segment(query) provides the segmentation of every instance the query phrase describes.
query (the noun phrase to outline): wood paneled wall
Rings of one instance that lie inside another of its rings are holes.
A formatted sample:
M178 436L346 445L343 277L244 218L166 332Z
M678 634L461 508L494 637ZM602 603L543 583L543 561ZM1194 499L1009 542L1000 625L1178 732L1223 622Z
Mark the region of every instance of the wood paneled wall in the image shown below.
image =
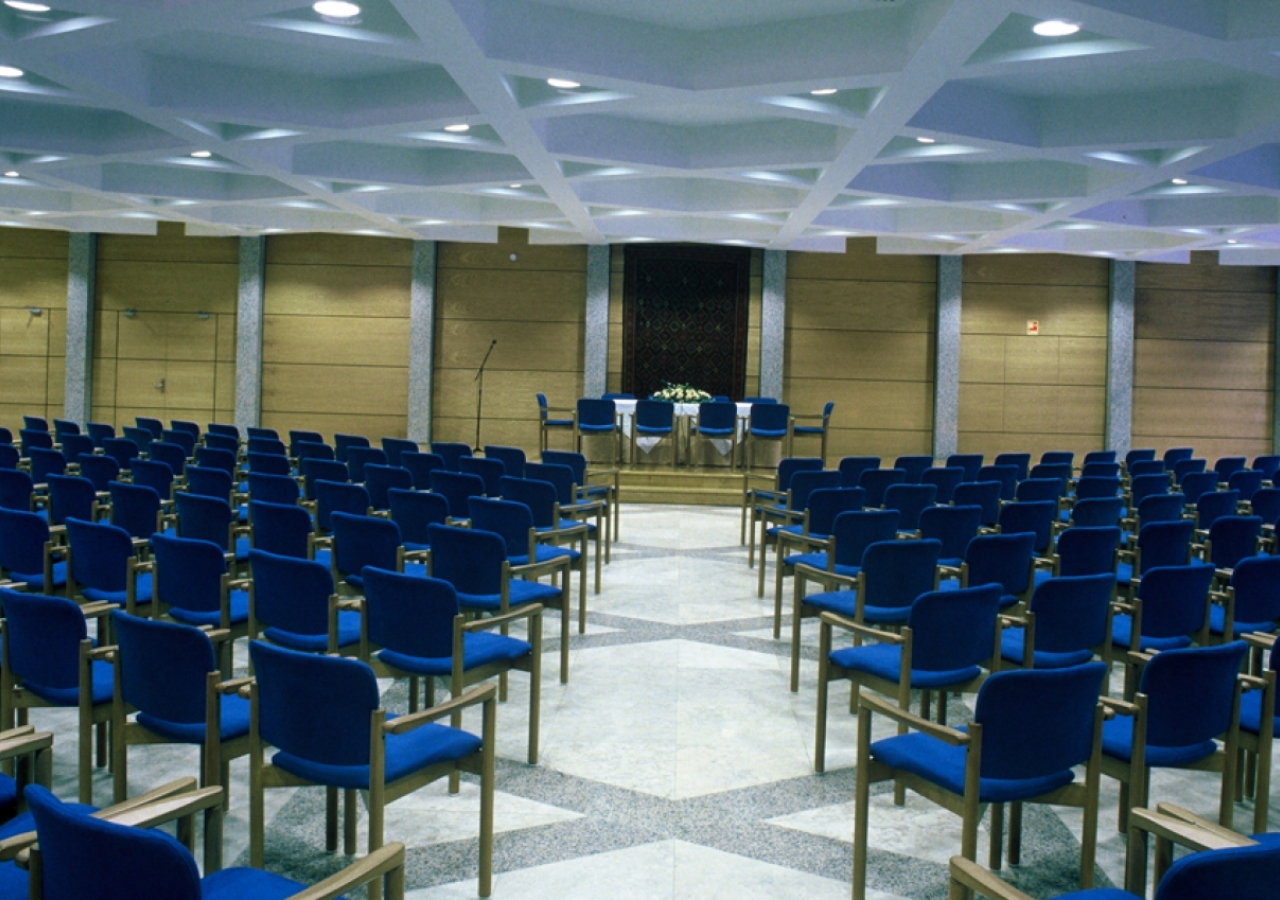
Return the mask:
M625 245L612 245L610 261L609 322L607 365L607 391L620 392L623 356L623 300L625 269ZM763 251L753 248L750 263L748 290L748 324L744 386L744 396L758 395L760 366L760 327L762 304L762 275Z
M1078 456L1103 446L1105 409L1108 266L1106 260L1047 254L971 255L964 258L958 449L962 452L992 455L1004 451L1030 451L1036 459L1044 450L1074 450ZM1040 335L1027 335L1029 319L1039 321Z
M818 414L827 400L835 403L828 442L828 461L848 455L879 455L889 464L897 455L930 453L932 438L934 355L937 262L933 256L877 256L874 239L849 239L844 254L790 252L787 261L784 393L795 414ZM816 452L816 442L797 443L796 454Z
M412 242L405 240L329 234L276 235L267 239L264 290L262 424L285 433L290 428L320 431L329 440L335 432L365 435L376 445L381 436L405 437L407 430L410 289L412 272Z
M517 446L536 453L538 438L537 391L546 394L552 406L572 407L583 389L587 248L583 246L529 245L525 230L500 228L497 244L439 243L437 261L433 414L433 439L470 443L475 440L476 389L475 374L492 340L498 340L485 370L481 443Z
M237 238L184 237L182 225L161 222L157 236L100 235L98 241L92 419L122 426L134 424L135 416L192 420L204 425L211 421L232 421L234 414L235 348L239 247Z
M1211 463L1220 456L1265 454L1271 452L1276 284L1276 268L1218 266L1215 253L1193 253L1189 267L1140 263L1136 265L1133 447L1191 446Z
M0 229L0 423L12 429L16 441L23 414L43 415L47 418L62 417L65 374L65 315L67 298L68 235L61 232L26 229ZM32 315L32 308L42 310L41 315Z

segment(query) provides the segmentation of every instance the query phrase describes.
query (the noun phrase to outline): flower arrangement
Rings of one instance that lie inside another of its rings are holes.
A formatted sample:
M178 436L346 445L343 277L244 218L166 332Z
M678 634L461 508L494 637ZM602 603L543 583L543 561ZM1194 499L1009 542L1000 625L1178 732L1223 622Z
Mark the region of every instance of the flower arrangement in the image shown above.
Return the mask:
M651 395L651 399L680 403L694 403L711 400L713 396L708 393L700 390L688 384L674 384L667 382L665 387Z

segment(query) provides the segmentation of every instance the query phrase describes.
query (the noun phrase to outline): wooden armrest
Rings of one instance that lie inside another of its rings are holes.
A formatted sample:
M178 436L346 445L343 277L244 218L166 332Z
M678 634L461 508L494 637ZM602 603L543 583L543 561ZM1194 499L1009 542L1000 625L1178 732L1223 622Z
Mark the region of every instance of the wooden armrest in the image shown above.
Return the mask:
M1100 697L1099 701L1105 708L1109 709L1118 714L1125 715L1136 716L1138 712L1137 705L1128 701L1107 697Z
M255 677L251 676L247 676L216 683L215 688L219 693L230 695L240 693L241 689L253 683Z
M1240 673L1237 677L1243 687L1243 692L1255 690L1264 690L1267 686L1267 680L1262 677Z
M112 603L107 601L98 601L82 605L80 609L85 618L98 618L106 615L115 610L120 608L119 604Z
M471 620L463 625L463 630L469 632L484 631L492 629L519 619L534 618L541 615L545 609L541 604L535 603L522 606L504 614Z
M837 627L883 643L896 644L902 644L905 639L900 635L885 631L863 624L858 623L846 617L831 612L823 611L819 617L821 622L825 625Z
M341 611L354 611L359 612L363 610L364 604L363 598L356 597L338 599L337 605L337 609Z
M939 576L952 576L959 577L962 573L962 569L959 567L943 565L936 566Z
M286 900L333 900L359 886L383 877L389 872L404 865L405 859L405 846L400 842L391 842L359 859L322 881L297 893L291 895Z
M1030 896L1005 883L996 875L977 863L957 855L950 858L950 875L953 882L963 885L976 893L991 900L1033 900Z
M1135 604L1122 601L1112 601L1111 606L1114 613L1124 613L1132 615L1136 612L1136 606Z
M91 661L99 661L114 662L117 656L117 647L114 645L97 647L90 650L87 655Z
M144 561L136 561L134 565L134 571L139 574L144 573L153 572L155 568L155 560L146 560Z
M551 573L560 568L567 568L570 561L568 555L562 555L538 562L533 562L517 566L510 566L509 571L510 575L514 577L520 575L531 574L536 575Z
M211 786L172 796L123 811L113 808L103 809L98 817L119 824L148 829L222 803L223 789L219 786Z
M390 734L402 734L421 726L449 716L468 707L475 706L495 699L497 691L496 685L488 684L473 688L458 697L428 709L389 720L383 726L385 731Z
M860 704L876 713L884 715L897 722L954 746L967 746L971 738L968 734L927 720L906 710L902 709L875 695L864 693L860 695Z
M251 586L253 582L252 578L241 578L239 579L229 579L227 583L229 589L242 589L246 590Z
M428 549L423 549L419 550L405 550L402 558L406 561L425 561L429 560L431 551Z
M1251 839L1179 808L1161 803L1155 812L1141 808L1130 810L1130 824L1150 833L1196 851L1254 845ZM1178 810L1176 815L1167 810Z
M1001 627L1019 627L1026 628L1029 624L1029 620L1023 616L1001 614L997 617Z
M52 746L53 736L51 732L35 732L34 726L28 725L0 732L0 760L42 750L48 749Z
M857 585L857 577L844 575L817 568L805 563L798 563L794 565L795 575L803 574L807 579L828 584L843 584L851 586Z
M1252 646L1256 648L1264 650L1273 648L1277 639L1277 635L1257 632L1244 634L1242 639Z
M579 523L564 527L558 526L549 532L538 532L537 535L540 538L551 535L576 535L588 532L588 523Z
M801 544L812 547L817 547L830 548L831 544L830 538L821 538L808 534L786 531L781 531L776 534L781 546L781 542Z

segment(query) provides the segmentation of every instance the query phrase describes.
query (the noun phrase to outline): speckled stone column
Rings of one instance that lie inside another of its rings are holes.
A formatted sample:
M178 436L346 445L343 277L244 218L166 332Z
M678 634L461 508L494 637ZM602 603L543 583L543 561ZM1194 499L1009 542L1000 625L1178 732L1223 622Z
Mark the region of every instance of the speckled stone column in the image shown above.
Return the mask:
M1111 260L1109 268L1105 440L1105 449L1114 449L1122 459L1131 447L1133 388L1135 263L1131 261Z
M782 399L783 394L783 380L785 337L786 267L786 251L765 250L763 254L762 271L762 292L760 352L759 396Z
M430 443L432 431L432 413L435 293L437 246L435 241L414 241L413 246L410 316L410 344L408 402L408 438L423 444Z
M933 457L943 459L957 452L958 439L959 383L961 328L962 274L962 258L958 256L939 256L937 275L937 307L935 363L935 392L933 426Z
M1280 453L1280 277L1278 279L1274 329L1274 343L1273 392L1272 453Z
M69 238L68 281L68 297L66 321L66 338L64 418L84 424L91 418L92 384L92 371L96 282L96 235L91 233L71 233Z
M610 246L606 245L590 245L587 249L587 293L586 298L583 397L600 397L607 389L609 314Z
M242 429L260 424L261 410L263 308L265 255L265 236L240 238L239 283L237 310L235 424Z

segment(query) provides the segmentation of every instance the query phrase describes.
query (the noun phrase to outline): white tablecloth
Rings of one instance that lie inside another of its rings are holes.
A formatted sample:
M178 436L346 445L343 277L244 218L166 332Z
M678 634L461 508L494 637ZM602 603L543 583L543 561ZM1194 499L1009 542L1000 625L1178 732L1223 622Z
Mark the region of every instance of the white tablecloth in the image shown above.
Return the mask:
M638 400L630 399L615 399L615 409L620 418L623 435L630 438L632 422ZM700 403L675 403L674 415L678 418L693 419L697 417ZM744 402L736 402L738 422L739 438L743 435L752 404ZM648 453L662 438L658 437L637 437L637 445ZM730 441L722 439L714 439L713 442L721 454L727 453L732 445Z

